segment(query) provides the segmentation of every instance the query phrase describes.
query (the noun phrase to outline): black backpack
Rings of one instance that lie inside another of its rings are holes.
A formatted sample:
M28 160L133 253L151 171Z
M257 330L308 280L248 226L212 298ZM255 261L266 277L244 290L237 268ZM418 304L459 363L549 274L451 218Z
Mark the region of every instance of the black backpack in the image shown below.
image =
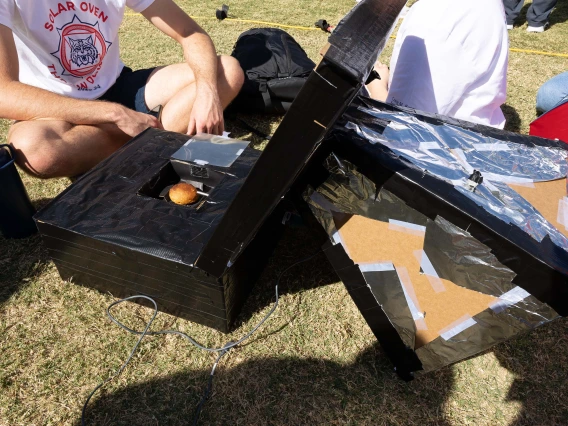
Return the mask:
M302 47L289 34L282 30L273 28L262 28L249 30L240 35L234 47L232 54L239 62L245 73L245 81L241 91L230 107L232 111L271 114L283 114L287 111L308 77L315 67L315 63L309 59Z

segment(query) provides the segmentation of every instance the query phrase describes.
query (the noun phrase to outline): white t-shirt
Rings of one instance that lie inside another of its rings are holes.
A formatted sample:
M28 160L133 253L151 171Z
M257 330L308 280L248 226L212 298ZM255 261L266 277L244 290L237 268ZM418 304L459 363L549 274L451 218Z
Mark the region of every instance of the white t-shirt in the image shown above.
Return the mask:
M508 37L502 0L420 0L410 8L401 26L396 39L390 65L389 92L387 102L500 128L504 127L505 119L500 108L506 98L506 84L508 57Z
M114 84L124 65L119 56L118 30L124 17L125 5L137 12L141 12L152 4L155 0L92 0L88 1L26 0L0 0L0 23L12 29L14 35L19 61L19 80L23 83L71 97L85 99L95 99L101 96Z

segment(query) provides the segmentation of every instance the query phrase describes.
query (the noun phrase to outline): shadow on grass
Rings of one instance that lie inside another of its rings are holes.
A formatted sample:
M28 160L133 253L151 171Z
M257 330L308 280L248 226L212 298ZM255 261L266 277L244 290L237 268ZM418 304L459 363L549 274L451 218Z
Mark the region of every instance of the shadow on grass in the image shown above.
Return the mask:
M244 121L248 125L262 133L270 136L272 132L272 125L281 121L282 117L280 116L261 115L251 114L244 114L226 113L226 131L230 132L232 138L239 139L246 139L250 140L253 147L260 147L266 143L265 139L251 132L240 120Z
M511 106L507 104L502 104L501 109L506 119L506 122L504 130L510 131L512 132L519 133L521 128L521 119L519 115L515 109Z
M510 426L533 425L568 425L568 320L564 318L536 330L495 348L494 352L501 365L506 368L516 376L507 395L507 401L517 401L522 403L522 409L520 413Z
M33 236L25 239L5 239L0 236L0 305L7 301L12 295L18 291L29 282L40 276L45 269L48 262L47 252L43 247L41 243L41 238L37 234Z
M10 297L29 282L40 276L43 272L48 262L48 257L47 252L43 246L39 234L36 234L28 238L20 239L6 239L0 236L0 305L7 301ZM47 204L51 200L47 199L41 199L33 202L34 207L38 209Z
M291 226L287 226L282 237L269 260L267 265L247 300L233 328L237 328L248 321L254 313L274 304L275 298L275 284L280 274L287 268L300 260L304 259L316 254L314 258L304 263L299 264L283 274L279 286L279 295L293 294L339 282L340 281L326 257L321 248L327 237L321 227Z
M558 23L562 23L568 21L568 3L565 1L559 1L550 16L549 21L551 27Z
M276 354L270 358L244 362L233 368L220 367L216 374L212 398L205 404L199 424L293 425L364 424L423 424L450 425L443 415L446 400L454 382L451 369L447 368L409 383L402 382L395 375L390 364L380 349L376 346L363 351L353 363L341 364L324 359L283 357ZM209 373L209 369L201 371L188 371L122 389L114 393L99 395L87 411L88 424L139 425L161 424L174 425L191 424L195 409L200 399Z

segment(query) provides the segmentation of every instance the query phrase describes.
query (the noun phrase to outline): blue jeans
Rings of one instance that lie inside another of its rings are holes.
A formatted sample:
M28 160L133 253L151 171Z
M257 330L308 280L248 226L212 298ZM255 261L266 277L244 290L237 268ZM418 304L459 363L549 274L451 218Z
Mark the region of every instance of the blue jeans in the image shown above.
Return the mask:
M565 72L552 78L543 84L537 92L536 103L536 108L539 113L544 113L555 107L568 101L568 72Z
M538 27L545 25L548 21L549 15L556 4L558 0L534 0L528 9L526 16L529 26ZM505 8L507 24L512 26L519 15L524 4L524 0L503 0L504 8Z

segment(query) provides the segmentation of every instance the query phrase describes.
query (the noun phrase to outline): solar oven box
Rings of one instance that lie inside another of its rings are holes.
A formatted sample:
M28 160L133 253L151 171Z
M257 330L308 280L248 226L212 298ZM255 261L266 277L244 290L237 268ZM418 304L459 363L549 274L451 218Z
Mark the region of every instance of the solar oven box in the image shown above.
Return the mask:
M221 221L231 219L227 211L260 155L259 151L250 148L246 142L208 135L187 136L153 129L149 129L132 140L116 153L81 177L34 217L51 256L62 278L120 297L142 294L155 298L159 309L226 332L236 317L279 237L282 226L282 217L279 208L256 229L254 241L245 248L226 254L225 248L210 244ZM198 190L198 200L190 205L175 205L168 197L168 188L181 181L193 184ZM206 252L214 254L219 249L227 257L213 270L196 266L197 260ZM218 236L222 241L228 234Z

